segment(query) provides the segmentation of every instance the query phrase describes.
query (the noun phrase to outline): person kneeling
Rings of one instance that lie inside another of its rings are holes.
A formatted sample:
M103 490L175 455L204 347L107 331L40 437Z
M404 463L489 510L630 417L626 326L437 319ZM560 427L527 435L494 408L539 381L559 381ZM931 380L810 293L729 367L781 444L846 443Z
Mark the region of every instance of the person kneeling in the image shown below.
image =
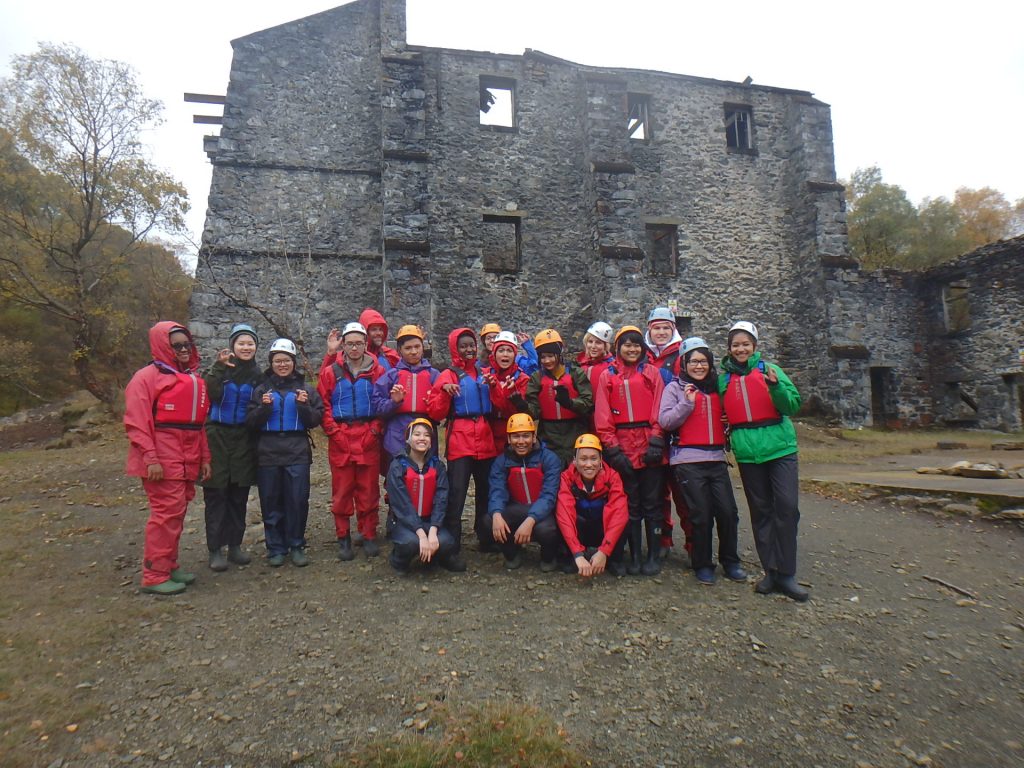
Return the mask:
M607 568L614 576L624 576L626 571L623 561L624 530L628 519L628 505L620 475L603 462L601 442L594 434L583 434L575 443L574 461L562 474L558 495L556 517L561 534L568 546L577 570L581 576L588 577L600 574Z
M396 456L390 466L386 480L386 487L390 500L390 511L387 523L387 533L393 544L389 563L400 574L408 573L415 558L424 563L439 562L446 567L455 547L455 542L450 533L442 526L447 507L448 481L445 466L433 451L434 425L426 418L416 418L409 426L406 439L407 449L405 454Z
M527 413L512 414L507 423L508 448L493 461L489 481L490 488L488 522L485 527L504 552L506 569L517 569L522 563L522 546L533 540L541 545L541 571L548 572L555 570L558 550L561 543L553 513L558 489L561 461L556 454L546 448L537 440L535 423Z

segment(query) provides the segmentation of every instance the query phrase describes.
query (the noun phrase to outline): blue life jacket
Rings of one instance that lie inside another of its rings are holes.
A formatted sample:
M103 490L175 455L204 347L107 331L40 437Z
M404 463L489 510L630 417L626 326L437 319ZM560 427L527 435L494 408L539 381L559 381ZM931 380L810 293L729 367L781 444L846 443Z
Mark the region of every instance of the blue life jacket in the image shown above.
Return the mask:
M472 417L492 414L492 408L489 387L484 380L480 363L476 362L477 379L471 377L462 369L458 370L460 393L452 398L452 414L456 417Z
M371 394L373 390L373 382L368 375L362 375L353 380L346 369L337 363L333 363L333 368L336 379L336 383L331 398L332 415L335 421L345 422L371 419L374 413L371 403Z
M231 381L225 381L223 387L223 392L220 401L212 404L208 420L220 424L236 426L244 423L247 404L251 398L253 387L249 382L241 385Z
M603 513L607 500L606 496L591 498L581 495L576 495L576 508L577 516L591 522L598 521L603 521Z
M271 416L264 425L262 429L266 432L282 432L305 431L298 412L296 392L291 390L284 393L274 390L270 390L270 394L273 400Z

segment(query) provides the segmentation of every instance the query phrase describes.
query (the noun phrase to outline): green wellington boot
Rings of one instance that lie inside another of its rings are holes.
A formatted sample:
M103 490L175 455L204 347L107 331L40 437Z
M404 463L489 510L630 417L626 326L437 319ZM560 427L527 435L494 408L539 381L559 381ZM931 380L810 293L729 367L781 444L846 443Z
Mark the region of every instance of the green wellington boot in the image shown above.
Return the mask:
M190 585L196 581L196 574L184 571L180 568L173 570L170 574L170 580L183 585Z
M146 585L141 587L141 591L147 593L165 596L179 594L186 590L186 584L169 579L166 581L152 585Z

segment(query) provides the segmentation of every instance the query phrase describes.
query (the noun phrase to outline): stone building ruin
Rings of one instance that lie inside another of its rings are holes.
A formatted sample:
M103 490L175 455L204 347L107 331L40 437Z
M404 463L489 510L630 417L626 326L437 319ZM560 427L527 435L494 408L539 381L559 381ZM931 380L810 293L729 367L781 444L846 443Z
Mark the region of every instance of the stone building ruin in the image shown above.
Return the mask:
M863 275L848 253L843 188L835 178L830 108L808 92L653 71L584 66L531 49L518 56L407 44L404 0L357 0L340 7L236 39L226 96L189 98L224 103L220 134L204 139L213 174L192 307L196 335L212 347L236 321L254 322L267 337L282 332L299 338L315 360L327 330L357 316L364 306L378 307L393 324L418 323L433 337L437 363L446 363L446 333L455 326L493 321L531 333L550 325L577 343L592 320L638 324L655 304L674 306L681 332L702 334L720 353L730 324L748 318L760 326L765 354L787 368L812 408L853 425L935 421L940 395L953 403L952 373L936 373L944 355L935 350L932 293L958 282L953 271L929 277ZM964 375L954 402L960 414L963 394L980 404L974 415L979 426L1020 426L1020 366L992 362L1005 404L988 407L991 383L975 385ZM1000 280L1021 295L1019 244Z

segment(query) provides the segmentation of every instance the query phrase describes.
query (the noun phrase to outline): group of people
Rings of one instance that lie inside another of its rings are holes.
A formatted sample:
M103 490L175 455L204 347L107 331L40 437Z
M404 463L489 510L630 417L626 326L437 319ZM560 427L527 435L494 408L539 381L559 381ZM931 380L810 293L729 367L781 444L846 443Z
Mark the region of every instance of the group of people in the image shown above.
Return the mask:
M155 594L178 594L197 578L178 566L178 546L183 520L197 481L203 484L209 567L217 572L252 561L242 546L249 489L258 486L269 566L308 565L305 534L309 508L312 431L318 424L326 435L338 559L352 561L359 542L366 557L379 556L380 479L383 475L391 567L405 574L418 562L464 572L463 515L471 481L475 489L473 528L480 552L502 553L506 569L520 568L527 543L540 544L540 570L595 575L656 575L672 548L673 504L697 582L715 584L714 533L718 535L718 561L728 580L746 581L738 552L738 515L725 453L731 448L743 482L757 552L765 573L754 589L805 601L809 592L795 580L798 515L797 435L790 419L802 403L796 387L778 366L760 359L757 327L743 320L731 327L720 372L709 344L699 337L680 338L672 310L660 306L649 313L646 329L595 322L584 335L583 350L571 359L557 330L545 328L532 339L489 322L480 329L457 327L447 336L451 365L439 372L425 356L425 333L416 325L403 325L388 346L389 328L381 313L367 308L357 320L330 332L315 387L306 383L292 340L273 340L262 369L255 328L237 324L213 364L200 376L198 351L186 326L161 321L149 333L153 362L137 372L126 389L125 425L131 444L127 472L141 477L152 508L145 535L142 589ZM444 428L444 462L437 451Z

